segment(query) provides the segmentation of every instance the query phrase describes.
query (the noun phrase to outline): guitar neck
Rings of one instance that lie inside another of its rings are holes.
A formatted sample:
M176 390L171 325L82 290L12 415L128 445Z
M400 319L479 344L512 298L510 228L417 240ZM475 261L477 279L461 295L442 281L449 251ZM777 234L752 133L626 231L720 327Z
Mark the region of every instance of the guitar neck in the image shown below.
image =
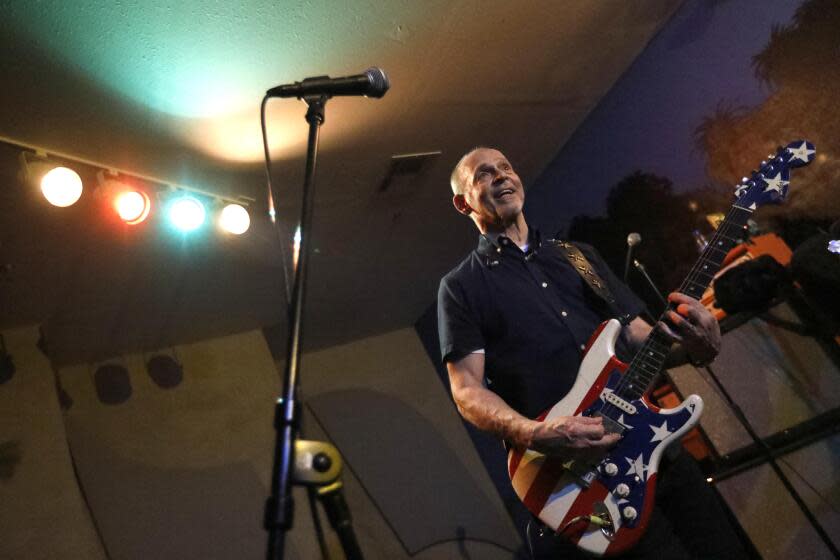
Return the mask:
M733 205L729 213L721 223L701 255L678 290L681 293L697 299L701 297L721 267L723 260L732 248L742 240L742 234L752 210Z
M724 259L731 249L741 241L742 233L753 210L734 205L719 226L701 255L680 287L677 291L699 300L720 268ZM650 389L663 369L671 347L671 340L658 329L654 329L644 342L641 348L632 361L625 375L625 381L617 392L619 396L627 400L633 400L639 398ZM665 318L664 312L660 320Z

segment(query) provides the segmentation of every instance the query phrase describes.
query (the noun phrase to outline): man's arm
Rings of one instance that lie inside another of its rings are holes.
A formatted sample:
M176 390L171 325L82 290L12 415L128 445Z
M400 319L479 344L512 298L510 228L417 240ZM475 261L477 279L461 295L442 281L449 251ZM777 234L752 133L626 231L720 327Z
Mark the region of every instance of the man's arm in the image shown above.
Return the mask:
M588 450L599 450L613 445L620 437L615 434L605 434L602 419L578 416L557 418L541 422L531 420L517 413L500 397L484 386L484 354L472 353L457 361L447 363L453 397L459 411L464 418L480 429L492 433L518 447L530 448L540 452L567 455L571 457L586 454Z

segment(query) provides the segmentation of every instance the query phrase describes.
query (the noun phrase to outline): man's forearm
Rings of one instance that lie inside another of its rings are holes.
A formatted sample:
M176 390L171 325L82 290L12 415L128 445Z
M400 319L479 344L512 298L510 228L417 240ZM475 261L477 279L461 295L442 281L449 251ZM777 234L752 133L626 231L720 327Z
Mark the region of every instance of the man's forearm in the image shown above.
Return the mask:
M469 387L461 389L455 397L455 401L459 411L464 418L478 428L491 433L515 446L530 447L536 423L513 410L508 404L495 393L483 387Z

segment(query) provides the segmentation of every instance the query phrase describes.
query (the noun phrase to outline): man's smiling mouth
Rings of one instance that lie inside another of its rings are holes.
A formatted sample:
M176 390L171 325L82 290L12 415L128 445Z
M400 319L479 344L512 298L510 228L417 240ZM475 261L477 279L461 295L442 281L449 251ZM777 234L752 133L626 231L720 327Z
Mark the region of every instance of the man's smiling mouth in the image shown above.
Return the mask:
M512 195L515 191L515 190L511 188L504 188L496 193L495 196L496 199L500 199L507 195Z

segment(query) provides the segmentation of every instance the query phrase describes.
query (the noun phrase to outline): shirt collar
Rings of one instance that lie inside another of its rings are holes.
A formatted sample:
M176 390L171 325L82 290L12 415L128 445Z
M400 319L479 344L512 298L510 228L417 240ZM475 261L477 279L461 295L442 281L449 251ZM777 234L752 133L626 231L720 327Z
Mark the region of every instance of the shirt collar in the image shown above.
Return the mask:
M482 257L496 259L506 245L513 247L517 247L509 238L501 234L495 233L488 233L479 235L477 251ZM541 247L541 236L539 230L533 227L529 227L528 246L528 252L532 252Z

